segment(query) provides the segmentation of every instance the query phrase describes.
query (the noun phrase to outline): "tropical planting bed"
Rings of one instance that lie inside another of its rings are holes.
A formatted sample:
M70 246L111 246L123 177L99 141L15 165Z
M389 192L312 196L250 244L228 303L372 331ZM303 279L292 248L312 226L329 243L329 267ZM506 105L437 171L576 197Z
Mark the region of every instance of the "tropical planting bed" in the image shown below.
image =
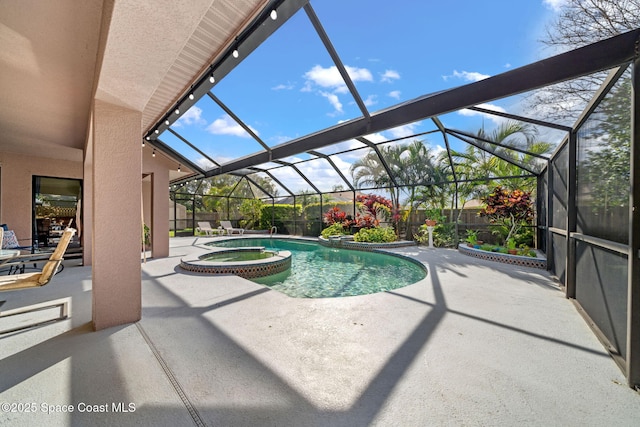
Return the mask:
M510 264L543 269L547 269L547 261L543 254L539 253L530 249L529 251L535 253L535 257L528 255L516 255L505 253L489 251L474 247L470 247L466 244L461 243L458 247L459 252L466 255L481 259Z
M399 217L398 208L394 208L391 201L381 196L371 194L357 196L357 204L360 211L354 218L335 206L323 214L323 222L328 226L320 233L319 242L326 245L356 248L364 248L393 247L414 245L414 242L405 242L399 241L397 233L397 225ZM394 227L384 227L380 225L382 220L392 220Z
M352 235L338 235L334 236L330 236L326 237L320 236L318 238L319 243L325 246L338 247L349 249L368 251L379 249L388 249L411 246L416 246L416 242L401 240L390 242L358 242L354 240Z

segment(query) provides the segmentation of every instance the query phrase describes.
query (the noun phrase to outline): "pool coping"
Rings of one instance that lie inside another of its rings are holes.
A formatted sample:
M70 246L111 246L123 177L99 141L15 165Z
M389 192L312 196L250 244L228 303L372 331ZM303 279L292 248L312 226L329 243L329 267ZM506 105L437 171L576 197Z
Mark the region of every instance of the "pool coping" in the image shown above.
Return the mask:
M272 251L267 249L263 246L258 246L235 248L224 248L206 247L198 246L204 251L191 254L182 258L180 262L179 267L186 271L211 275L236 275L245 279L249 279L267 276L279 273L288 270L291 266L291 252L287 251ZM248 252L251 251L266 251L275 253L273 257L258 260L238 261L210 261L202 260L201 257L210 254L217 254L231 252Z

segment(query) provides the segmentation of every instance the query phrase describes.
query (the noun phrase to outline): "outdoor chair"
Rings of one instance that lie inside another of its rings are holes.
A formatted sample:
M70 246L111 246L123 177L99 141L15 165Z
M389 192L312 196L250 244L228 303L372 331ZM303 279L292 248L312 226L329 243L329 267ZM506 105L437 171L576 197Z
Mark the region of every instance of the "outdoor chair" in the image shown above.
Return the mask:
M23 251L32 251L33 248L32 245L27 245L21 244L14 231L9 229L6 224L2 224L0 227L2 229L2 233L0 236L1 249L17 249Z
M202 222L198 222L198 226L195 231L203 232L208 236L218 232L211 227L210 223L205 221L204 222L200 221Z
M242 236L245 230L242 228L234 228L231 223L230 221L220 221L221 225L226 231L229 236L235 232L236 232Z
M76 230L68 227L64 232L56 248L42 268L42 271L17 274L12 274L4 276L0 276L0 291L7 291L37 287L45 286L49 282L60 266L65 252L73 235L75 234ZM10 264L14 266L21 263L32 263L37 261L36 257L43 254L28 254L26 255L20 255L12 259L12 263L3 264L6 266Z
M3 276L0 276L0 292L18 290L41 287L47 285L58 270L63 259L64 254L76 230L71 228L66 228L55 250L44 265L41 271ZM0 311L0 318L4 318L17 315L54 307L60 307L60 314L57 318L38 323L0 331L0 335L36 326L53 321L66 319L68 315L68 300L61 300L59 301L47 302L27 307L4 311ZM27 255L14 258L14 260L24 258L25 262L33 263L33 255ZM5 302L0 300L0 307Z

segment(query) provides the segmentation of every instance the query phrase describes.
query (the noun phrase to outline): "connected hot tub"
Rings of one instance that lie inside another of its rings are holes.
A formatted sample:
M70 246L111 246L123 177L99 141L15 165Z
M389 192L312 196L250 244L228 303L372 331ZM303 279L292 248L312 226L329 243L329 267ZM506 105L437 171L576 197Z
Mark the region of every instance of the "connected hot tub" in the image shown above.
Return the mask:
M224 249L198 256L185 257L181 260L180 267L188 271L213 275L236 275L244 278L249 279L267 276L286 271L291 268L291 252L287 251L275 251L267 250L262 246L248 247Z

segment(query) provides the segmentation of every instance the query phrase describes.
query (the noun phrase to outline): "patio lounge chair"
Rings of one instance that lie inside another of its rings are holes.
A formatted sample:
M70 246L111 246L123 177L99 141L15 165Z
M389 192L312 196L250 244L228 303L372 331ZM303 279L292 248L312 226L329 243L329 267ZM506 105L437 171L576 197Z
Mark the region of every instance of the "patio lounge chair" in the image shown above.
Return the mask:
M55 250L44 265L41 271L26 273L0 276L0 292L26 289L40 287L47 285L58 270L70 241L76 230L68 227L64 232ZM63 320L67 318L69 309L69 300L59 300L41 303L27 307L4 311L0 311L0 318L4 318L55 307L60 307L60 315L56 318L27 325L23 325L9 329L0 331L0 335L37 326L41 324L59 320ZM24 262L33 262L33 255L25 255L14 258L19 259L23 257L28 260ZM0 301L0 306L5 302Z
M205 221L200 221L202 222L198 222L198 226L195 231L203 232L208 236L213 234L216 233L217 235L217 230L214 230L211 226L209 222Z
M0 291L7 291L45 286L57 271L63 259L64 254L73 235L75 234L76 230L68 227L64 232L56 248L44 265L41 271L17 274L12 274L4 276L0 276ZM11 260L12 264L24 262L31 263L35 261L33 257L39 254L30 254L16 257Z
M242 236L245 230L242 228L235 228L232 226L230 221L220 221L221 225L226 231L229 236L235 232L238 232Z

